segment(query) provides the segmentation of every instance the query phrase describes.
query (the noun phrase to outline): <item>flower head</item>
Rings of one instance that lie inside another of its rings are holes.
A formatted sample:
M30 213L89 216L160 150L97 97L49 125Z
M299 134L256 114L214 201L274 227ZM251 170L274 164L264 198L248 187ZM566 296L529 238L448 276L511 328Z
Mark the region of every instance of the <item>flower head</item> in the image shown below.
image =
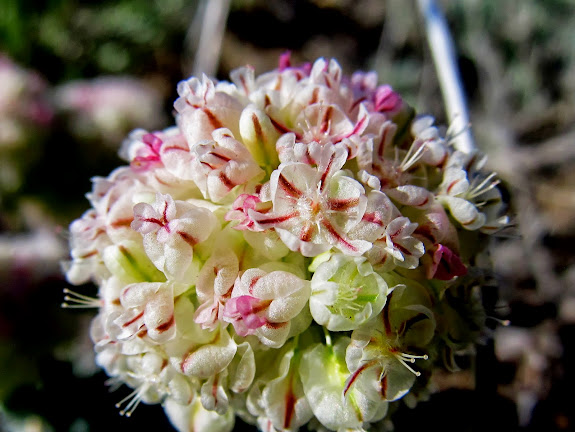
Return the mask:
M93 282L99 286L98 300L74 293L77 303L98 308L91 332L99 365L116 381L134 388L131 399L119 403L127 416L140 402L161 404L177 430L231 431L236 414L265 431L293 430L314 423L319 430L367 430L390 414L387 409L417 384L423 389L439 358L472 345L484 318L473 286L480 281L477 256L483 239L507 222L494 174L484 174L479 154L466 155L454 150L429 116L413 116L413 111L388 84L379 84L375 72L357 72L348 78L333 58L296 67L284 53L277 69L257 77L250 66L233 71L229 82L193 77L179 83L175 125L162 131L134 130L124 142L120 153L129 164L104 177L95 178L88 198L92 208L71 225L70 260L64 267L70 284Z

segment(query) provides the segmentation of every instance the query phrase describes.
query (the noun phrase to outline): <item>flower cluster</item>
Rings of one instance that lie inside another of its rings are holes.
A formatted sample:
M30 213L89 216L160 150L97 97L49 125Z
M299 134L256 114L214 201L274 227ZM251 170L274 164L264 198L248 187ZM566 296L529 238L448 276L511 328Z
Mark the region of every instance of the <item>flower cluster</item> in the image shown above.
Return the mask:
M53 108L49 100L47 83L39 73L33 70L25 68L0 51L0 200L5 194L14 192L20 187L23 181L23 175L31 163L30 159L37 153L34 148L44 137L45 130L52 123L54 112Z
M232 71L230 82L194 77L179 83L175 126L162 131L134 130L122 145L121 154L129 164L118 168L107 177L93 179L93 191L86 196L93 207L71 225L71 259L65 266L68 282L78 285L93 281L100 288L97 300L69 292L68 301L100 308L91 329L97 362L116 383L124 383L135 390L121 405L121 413L129 416L140 402L161 404L177 430L231 431L236 415L265 431L290 431L305 426L318 430L363 430L386 417L391 403L425 388L434 368L455 368L455 354L473 347L484 329L485 313L481 301L481 273L474 265L484 239L506 225L507 219L495 176L482 170L485 160L479 153L460 153L428 116L419 116L389 85L380 85L374 72L345 75L336 61L320 58L313 63L294 67L285 53L277 69L256 77L251 66Z
M126 133L136 127L161 127L168 124L163 115L162 98L158 91L152 86L146 82L129 76L101 76L91 79L70 81L59 85L53 89L53 99L56 111L63 118L70 133L77 139L90 142L98 141L108 147L117 149L118 144L124 137Z
M47 126L52 119L53 110L49 103L46 93L46 82L36 71L28 70L17 64L10 58L0 52L0 79L2 83L0 87L0 149L9 148L20 145L25 140L30 128L38 128Z

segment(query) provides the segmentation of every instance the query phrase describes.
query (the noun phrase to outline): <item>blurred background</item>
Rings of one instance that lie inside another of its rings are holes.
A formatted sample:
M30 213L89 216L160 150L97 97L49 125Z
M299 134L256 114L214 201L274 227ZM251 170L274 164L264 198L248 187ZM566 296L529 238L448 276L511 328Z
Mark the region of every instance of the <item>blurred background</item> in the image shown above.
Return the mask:
M0 431L31 431L172 430L160 406L141 406L130 420L120 416L114 404L129 392L126 387L110 393L105 375L95 366L87 328L96 310L61 309L66 286L59 263L68 257L67 232L69 224L87 209L92 176L106 176L122 162L116 153L124 137L134 128L154 130L172 125L177 82L200 72L227 80L230 70L250 63L259 74L276 67L279 55L290 49L294 63L334 56L348 75L357 69L377 71L380 83L388 83L420 113L432 113L441 125L447 118L423 24L414 0L119 0L115 1L33 0L3 0L0 5ZM491 338L479 346L476 359L458 374L434 377L435 393L415 407L407 404L395 414L396 432L431 426L456 431L496 430L541 431L575 430L574 384L575 280L575 2L571 0L439 0L454 40L477 148L488 154L488 167L499 174L512 217L512 228L493 240L490 253L498 286L485 288L485 297L493 316L510 320L510 326L498 325L494 317ZM85 286L77 290L95 293L95 287Z

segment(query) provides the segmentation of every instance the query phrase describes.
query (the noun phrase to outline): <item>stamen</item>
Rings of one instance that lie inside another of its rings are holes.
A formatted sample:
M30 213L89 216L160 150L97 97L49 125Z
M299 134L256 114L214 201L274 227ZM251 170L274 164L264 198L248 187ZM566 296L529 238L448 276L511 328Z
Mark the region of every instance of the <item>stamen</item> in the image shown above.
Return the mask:
M426 360L429 358L427 354L421 355L415 355L403 353L400 354L400 355L405 358L410 359L409 361L412 363L416 362L415 361L415 359L422 359Z
M474 184L476 179L473 180L472 185L468 191L467 196L471 199L483 194L496 187L500 183L500 179L492 180L497 175L494 173L492 173L484 179L478 184Z
M362 287L356 287L350 286L346 284L340 284L340 288L338 292L338 294L339 300L347 302L353 302L358 296L359 292L360 292Z
M387 375L388 371L388 369L386 368L382 368L382 370L379 376L379 381L381 382L386 375Z
M120 388L123 384L123 381L118 377L112 377L110 378L104 382L105 385L110 387L108 392L113 392Z
M463 124L459 124L462 122L458 121L460 116L456 115L446 131L445 137L448 145L452 145L454 140L461 135L467 131L471 128L471 123ZM459 130L454 129L459 126L460 126Z
M486 316L486 320L489 319L490 319L505 327L510 326L511 322L510 320L506 319L501 319L491 316Z
M340 315L346 315L344 311L350 311L353 313L360 311L362 308L361 306L354 302L363 288L363 286L355 287L348 284L339 283L339 287L336 302L330 307L331 311ZM351 277L347 277L347 279L351 279Z
M130 400L124 409L120 410L120 415L130 417L142 400L143 395L148 388L148 384L146 383L141 385L124 398L119 402L115 404L116 408L120 408L121 405L128 400Z
M402 353L393 353L397 360L411 372L417 377L421 376L421 372L417 371L416 371L407 364L407 362L411 363L415 363L415 359L422 359L426 360L428 359L428 355L414 355Z
M350 302L351 303L336 304L332 306L329 308L332 312L336 314L345 316L346 314L347 316L346 311L351 311L351 313L355 313L361 310L360 306Z
M65 295L64 300L66 301L61 304L61 308L73 308L78 309L95 308L99 308L104 303L101 299L88 296L72 291L67 288L64 288L63 292ZM72 302L75 304L70 304L66 302Z
M416 163L417 163L422 156L424 151L426 147L425 143L420 146L414 152L413 150L414 146L412 145L409 149L399 167L402 172L406 172Z

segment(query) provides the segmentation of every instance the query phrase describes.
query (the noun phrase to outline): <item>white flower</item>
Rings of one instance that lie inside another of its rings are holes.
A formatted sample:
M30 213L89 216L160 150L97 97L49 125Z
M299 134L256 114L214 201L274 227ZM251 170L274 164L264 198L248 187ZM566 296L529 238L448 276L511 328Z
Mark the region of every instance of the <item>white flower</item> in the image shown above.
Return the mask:
M309 281L305 281L294 275L283 271L275 271L268 273L255 267L243 273L242 277L237 279L232 292L232 297L226 303L224 315L226 321L232 323L237 333L241 336L252 334L256 335L263 344L277 348L281 347L290 334L291 321L299 314L307 303L310 295Z
M394 263L399 266L407 268L416 268L418 264L418 260L424 254L424 247L422 242L412 236L418 224L412 223L407 217L397 217L388 224L385 231L385 247L383 247L383 251L393 257Z
M387 285L383 278L376 273L364 257L348 257L342 254L336 254L331 256L329 260L319 265L311 280L312 293L310 299L310 309L313 317L316 322L331 331L340 331L353 330L373 317L380 313L386 301L387 291Z
M206 430L210 430L210 432L230 432L233 430L235 421L234 412L230 410L224 415L220 415L216 412L207 410L203 407L199 398L195 398L190 404L181 404L169 398L162 404L171 423L177 430L181 432L197 430L197 431Z
M230 129L233 135L239 136L239 120L243 106L237 99L215 88L214 82L205 75L200 79L193 77L179 83L177 89L179 97L173 105L178 113L178 124L191 148L199 142L205 140L211 140L213 131L223 127Z
M242 185L257 176L263 173L252 157L247 148L233 136L229 130L224 128L216 130L212 134L213 140L200 142L191 149L192 156L191 175L205 197L217 202L223 199L235 186Z
M203 328L214 329L223 318L224 308L226 302L232 295L232 290L239 272L239 263L236 255L230 249L217 249L210 258L206 261L199 274L196 284L196 291L200 305L195 314L195 321L200 324Z
M412 354L405 352L407 347L412 349L426 346L432 338L435 328L435 319L430 309L431 303L424 287L411 281L408 285L396 285L388 297L388 303L379 317L354 331L351 337L351 342L347 348L346 357L347 366L351 372L346 382L345 393L354 387L358 387L372 398L392 401L402 397L407 393L420 373L412 368L408 363L414 363L416 359L428 359L427 354Z
M65 264L66 277L69 282L78 285L86 282L92 279L96 281L101 281L109 274L102 260L101 253L105 247L111 244L111 240L107 234L104 218L98 215L96 211L92 209L85 212L82 217L74 221L70 227L71 236L70 249L71 260Z
M261 358L260 367L264 366L267 373L261 376L252 388L248 397L247 406L251 414L257 417L258 424L262 430L294 430L303 426L314 416L303 389L298 370L300 365L301 357L301 352L297 346L291 343L286 343L278 353L274 353Z
M168 283L151 283L143 282L129 285L125 287L120 296L120 301L125 311L113 321L118 328L117 338L121 340L131 338L135 336L142 337L146 335L157 343L162 343L174 337L176 332L174 313L173 287Z
M346 161L346 152L335 150L323 152L317 168L301 163L291 163L283 164L271 175L270 184L273 207L272 211L263 214L250 210L249 214L259 227L266 229L274 228L284 243L293 251L299 251L305 256L315 256L328 250L333 246L347 254L359 256L372 246L366 241L349 239L346 234L360 221L365 211L367 200L363 187L355 180L347 176L340 169Z
M212 331L204 330L194 322L194 316L195 308L188 298L181 296L176 303L174 312L177 332L176 337L164 344L166 354L170 357L170 361L174 368L185 375L201 379L206 379L222 371L230 365L238 349L238 345L233 340L224 326L220 326Z
M134 206L134 220L131 227L142 234L144 242L145 251L156 266L160 270L169 278L177 280L183 277L190 266L193 256L193 249L195 245L207 239L216 226L217 221L214 215L206 209L197 207L192 204L182 201L175 201L168 195L157 194L155 202L151 205L146 203L140 203Z
M443 180L438 189L437 195L439 200L450 212L455 219L467 230L476 230L485 226L485 232L493 232L507 224L507 218L499 216L503 206L500 192L496 187L500 181L495 178L495 173L487 175L480 171L485 162L485 158L477 152L469 155L456 151L450 157L445 168ZM489 223L486 219L489 214Z
M427 164L434 166L439 166L445 162L449 154L446 139L441 137L439 131L436 126L432 126L435 122L434 118L430 116L420 116L413 121L411 128L411 132L414 137L416 142L425 149L421 157L422 161Z
M345 351L349 343L349 337L342 337L333 345L325 345L320 343L310 346L303 354L299 370L304 390L315 417L326 427L331 430L335 430L361 428L364 423L376 419L381 412L385 413L387 409L387 403L381 400L371 399L363 392L356 387L347 393L346 397L342 397L348 377L350 373L345 363Z

